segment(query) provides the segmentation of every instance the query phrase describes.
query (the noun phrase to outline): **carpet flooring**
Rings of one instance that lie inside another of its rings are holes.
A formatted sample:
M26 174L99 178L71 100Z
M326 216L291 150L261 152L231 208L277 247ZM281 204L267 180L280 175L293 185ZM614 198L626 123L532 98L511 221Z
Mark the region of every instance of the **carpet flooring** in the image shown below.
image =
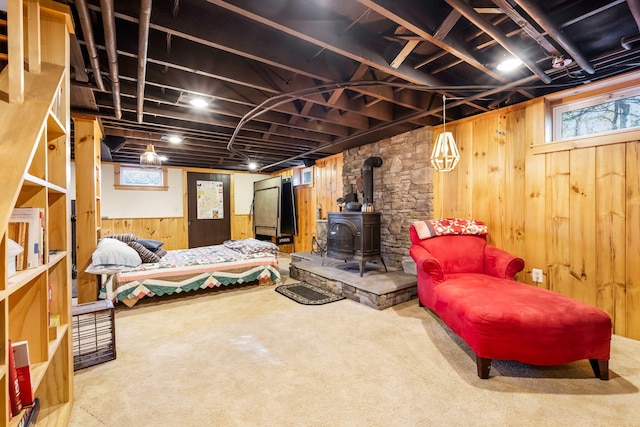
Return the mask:
M345 299L345 298L321 287L305 282L297 282L299 283L284 284L276 287L275 291L303 305L321 305Z
M133 308L116 308L117 360L75 372L75 400L70 423L71 427L128 426L434 426L640 426L640 341L613 336L609 382L595 379L587 360L561 366L541 368L501 361L494 362L488 381L477 378L475 361L470 349L433 315L414 300L380 311L349 300L310 308L280 296L272 287L247 286L215 292L205 292L140 303Z

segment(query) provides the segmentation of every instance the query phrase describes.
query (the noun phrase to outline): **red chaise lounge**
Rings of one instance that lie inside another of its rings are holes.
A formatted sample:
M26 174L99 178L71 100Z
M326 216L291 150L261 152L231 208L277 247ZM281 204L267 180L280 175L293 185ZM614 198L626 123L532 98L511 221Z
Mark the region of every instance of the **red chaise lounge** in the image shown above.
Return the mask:
M514 281L514 275L524 268L524 261L486 243L486 228L481 222L456 219L441 219L415 222L410 229L411 246L410 253L417 266L417 282L419 303L437 314L443 322L465 341L475 353L479 378L488 379L492 359L511 360L538 366L554 366L588 358L596 376L604 381L609 379L608 366L612 329L610 316L601 310L561 294Z

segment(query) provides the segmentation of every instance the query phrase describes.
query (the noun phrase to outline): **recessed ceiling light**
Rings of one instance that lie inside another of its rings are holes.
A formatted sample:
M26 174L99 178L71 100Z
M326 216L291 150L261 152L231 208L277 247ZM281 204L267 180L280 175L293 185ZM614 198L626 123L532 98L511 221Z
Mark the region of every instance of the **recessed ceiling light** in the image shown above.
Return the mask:
M208 101L207 101L203 98L198 97L194 97L189 100L189 103L193 106L197 108L205 108L207 105L208 107Z
M497 69L500 71L511 71L519 67L522 63L523 62L519 59L514 57L511 57L504 60L497 65Z
M167 139L170 143L177 144L182 142L182 137L178 135L169 135L168 134Z

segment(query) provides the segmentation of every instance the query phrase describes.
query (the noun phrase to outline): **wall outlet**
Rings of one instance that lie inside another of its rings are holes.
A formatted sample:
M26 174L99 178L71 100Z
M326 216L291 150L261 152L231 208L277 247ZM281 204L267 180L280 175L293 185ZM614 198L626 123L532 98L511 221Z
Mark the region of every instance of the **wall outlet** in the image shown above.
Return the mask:
M542 283L543 281L543 272L541 269L533 268L532 271L532 281L535 283Z

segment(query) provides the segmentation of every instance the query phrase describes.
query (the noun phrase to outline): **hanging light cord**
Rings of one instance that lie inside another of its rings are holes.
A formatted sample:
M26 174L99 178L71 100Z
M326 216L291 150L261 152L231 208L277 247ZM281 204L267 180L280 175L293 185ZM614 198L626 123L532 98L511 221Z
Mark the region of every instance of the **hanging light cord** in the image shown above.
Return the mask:
M446 97L443 93L443 133L446 132Z

